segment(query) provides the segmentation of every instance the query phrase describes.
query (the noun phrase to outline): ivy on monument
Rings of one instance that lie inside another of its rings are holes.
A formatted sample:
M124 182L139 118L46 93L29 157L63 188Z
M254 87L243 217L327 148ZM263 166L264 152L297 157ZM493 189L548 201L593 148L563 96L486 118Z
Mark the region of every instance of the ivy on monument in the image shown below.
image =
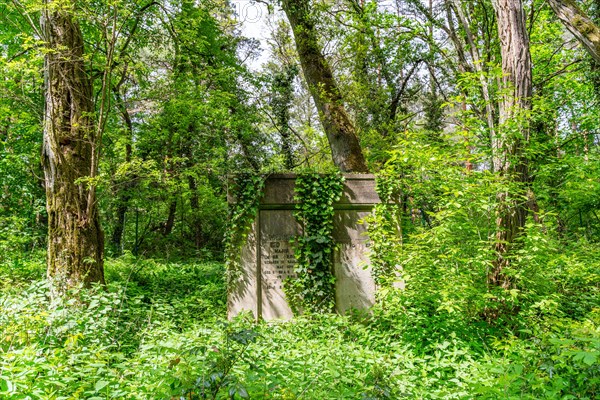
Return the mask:
M333 312L335 307L335 277L333 271L333 256L336 244L333 238L334 214L333 204L341 199L344 177L338 174L325 174L310 173L299 175L296 180L295 190L296 210L294 216L303 228L303 233L291 240L295 246L295 256L296 262L295 269L296 277L286 280L284 287L289 304L295 314L302 312Z
M253 174L237 174L232 179L233 183L232 192L236 200L230 206L225 238L225 249L226 273L228 288L234 287L237 280L241 274L241 267L240 260L242 247L248 235L251 226L257 215L266 177Z
M373 278L380 287L385 287L396 281L398 269L397 262L398 255L402 250L402 208L401 201L403 185L401 181L393 174L382 172L377 175L376 190L382 203L376 204L371 215L367 218L368 226L368 235L371 242L370 260Z

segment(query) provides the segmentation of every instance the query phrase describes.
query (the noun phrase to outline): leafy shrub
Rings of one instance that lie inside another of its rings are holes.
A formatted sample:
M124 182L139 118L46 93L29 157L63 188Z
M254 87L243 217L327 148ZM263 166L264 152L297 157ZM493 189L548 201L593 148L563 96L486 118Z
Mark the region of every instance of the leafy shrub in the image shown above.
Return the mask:
M423 299L414 293L403 296L389 287L372 314L356 313L346 316L315 314L290 321L255 324L251 315L245 314L231 321L223 321L225 310L224 266L212 263L164 263L127 256L107 262L107 289L74 290L68 300L49 300L41 261L23 261L0 265L0 399L263 399L349 399L592 398L598 390L600 311L591 306L598 292L575 295L576 290L589 289L594 273L593 255L575 255L575 248L585 249L586 243L575 246L555 261L567 278L557 292L556 304L537 304L520 325L520 331L507 332L505 327L487 325L459 312L436 311L430 303L441 304L432 288ZM569 310L579 310L578 320L567 318ZM573 294L573 299L566 304L562 301Z

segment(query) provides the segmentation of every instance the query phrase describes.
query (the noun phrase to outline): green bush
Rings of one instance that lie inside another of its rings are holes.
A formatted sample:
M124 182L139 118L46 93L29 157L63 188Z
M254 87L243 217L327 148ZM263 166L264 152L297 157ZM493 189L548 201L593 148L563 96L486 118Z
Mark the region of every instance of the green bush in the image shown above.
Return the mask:
M518 329L510 331L505 324L490 325L467 313L436 309L441 303L433 288L423 295L386 288L372 314L356 312L346 316L312 314L289 322L255 323L248 313L225 322L226 295L223 264L208 263L166 263L127 256L107 262L107 287L72 291L68 300L50 300L42 261L22 261L0 264L0 399L266 399L372 399L571 398L592 399L599 390L600 312L597 308L597 293L589 289L597 284L592 255L575 254L590 244L575 245L555 260L555 266L562 265L561 276L566 277L553 299L530 307ZM464 295L454 293L450 299L460 305ZM568 317L572 309L579 312L577 320Z

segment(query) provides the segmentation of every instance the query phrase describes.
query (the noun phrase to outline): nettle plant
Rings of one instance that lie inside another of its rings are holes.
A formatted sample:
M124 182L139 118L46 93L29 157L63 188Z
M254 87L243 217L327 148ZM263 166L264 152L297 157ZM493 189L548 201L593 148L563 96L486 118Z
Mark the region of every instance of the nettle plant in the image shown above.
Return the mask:
M241 249L248 235L251 226L256 217L265 182L265 176L249 174L238 174L232 178L233 182L233 188L232 192L235 198L235 202L230 206L228 222L225 239L225 255L228 287L233 287L233 283L239 278L241 271L240 261Z
M290 306L295 314L302 312L332 312L335 307L335 291L334 287L335 279L333 272L333 254L336 247L333 235L334 203L341 199L344 177L338 174L321 174L311 173L301 175L296 179L295 192L296 208L295 217L303 229L303 233L294 238L296 264L295 268L296 278L288 279L285 283L284 288Z

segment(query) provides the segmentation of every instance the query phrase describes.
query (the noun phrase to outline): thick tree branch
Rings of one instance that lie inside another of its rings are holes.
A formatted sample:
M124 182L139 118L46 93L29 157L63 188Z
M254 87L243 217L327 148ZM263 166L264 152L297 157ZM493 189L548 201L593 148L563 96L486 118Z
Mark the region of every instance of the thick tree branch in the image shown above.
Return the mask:
M577 39L584 47L590 55L594 58L596 62L600 62L600 27L593 22L591 18L582 11L573 0L548 0L549 4L559 19L563 24Z

